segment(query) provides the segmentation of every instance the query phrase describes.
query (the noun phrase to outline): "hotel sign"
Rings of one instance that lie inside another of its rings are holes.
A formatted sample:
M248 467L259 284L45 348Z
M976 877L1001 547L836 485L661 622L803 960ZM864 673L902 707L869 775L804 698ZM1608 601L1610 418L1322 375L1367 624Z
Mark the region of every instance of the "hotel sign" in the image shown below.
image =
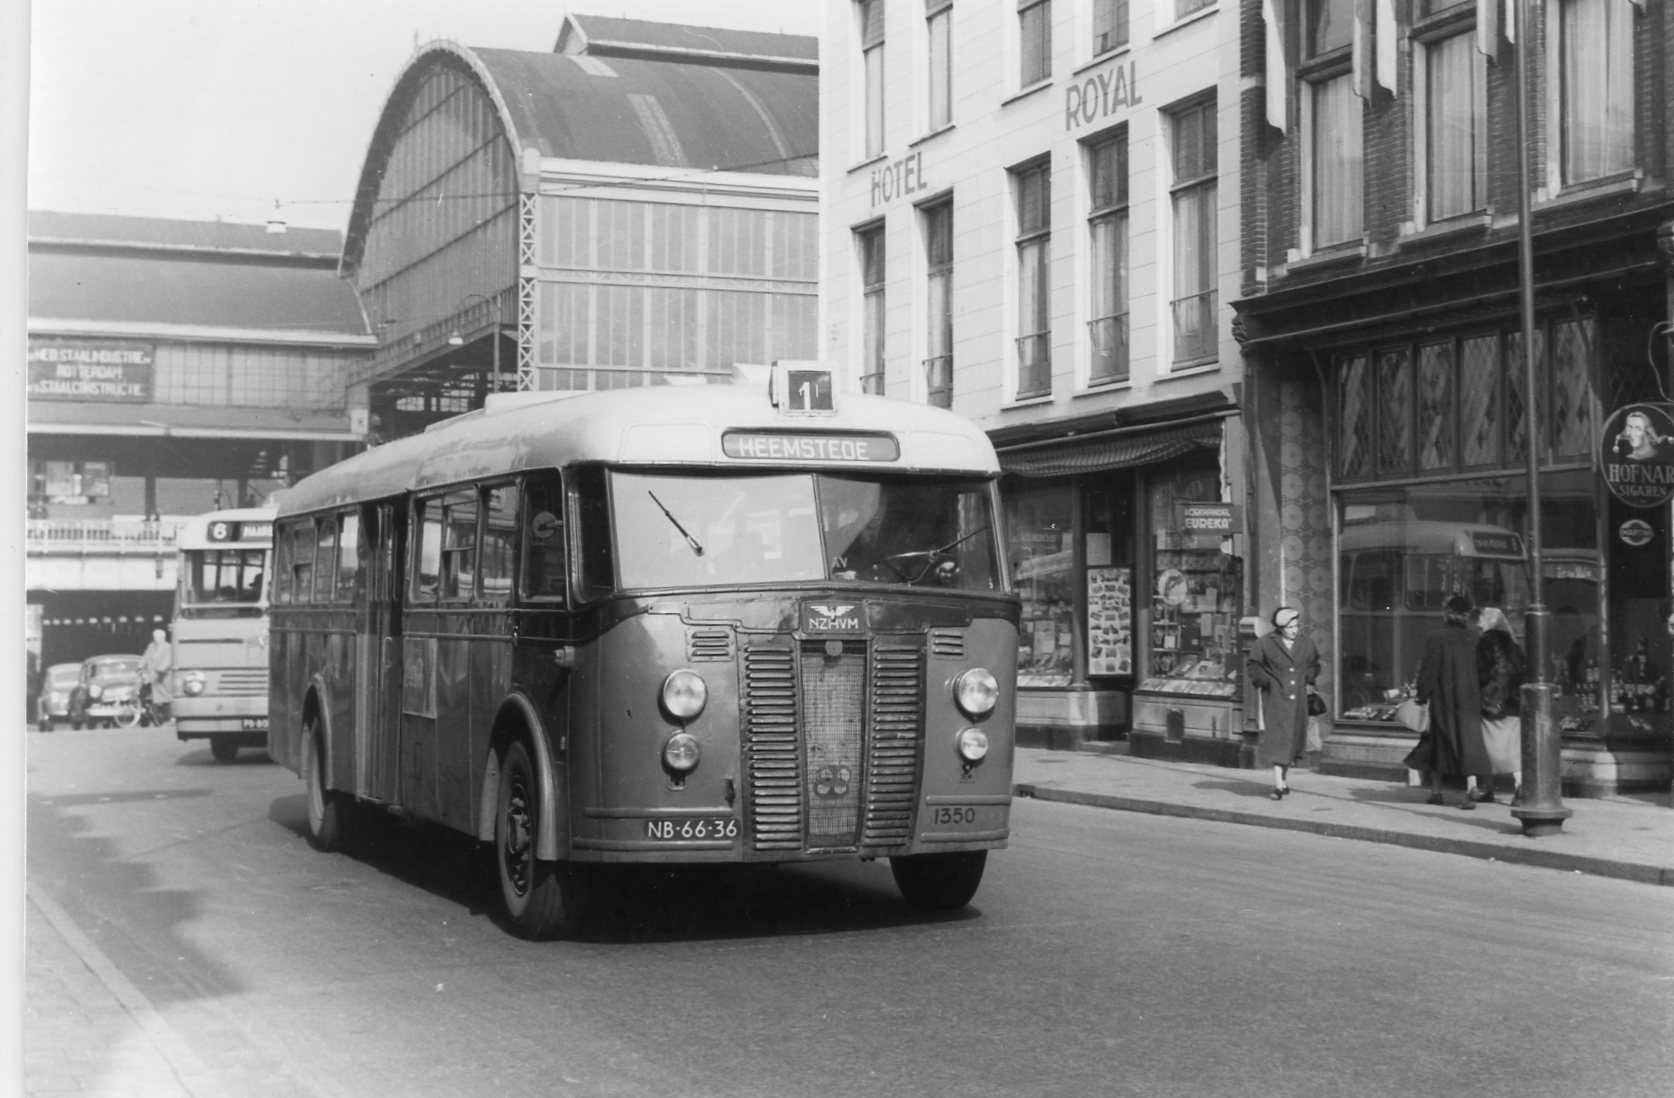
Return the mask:
M1599 441L1599 467L1608 489L1618 500L1632 507L1655 508L1674 498L1674 418L1668 405L1642 404L1620 407L1606 419Z
M1137 75L1137 63L1130 59L1124 64L1118 62L1065 87L1065 131L1089 125L1142 104Z
M155 345L150 343L39 341L31 339L28 351L28 399L49 400L142 403L153 401Z

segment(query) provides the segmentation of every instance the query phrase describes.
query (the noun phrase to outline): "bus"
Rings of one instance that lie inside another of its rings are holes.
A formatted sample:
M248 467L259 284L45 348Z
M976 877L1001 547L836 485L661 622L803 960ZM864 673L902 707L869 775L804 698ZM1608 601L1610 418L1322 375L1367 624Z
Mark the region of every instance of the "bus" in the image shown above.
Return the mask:
M233 761L241 747L266 747L268 726L268 630L266 577L270 574L274 507L219 510L195 517L177 529L178 575L172 624L173 666L170 683L171 709L179 741L207 740L214 760Z
M1003 566L997 458L984 433L951 412L873 396L840 394L775 368L772 385L678 385L576 395L494 394L483 407L322 470L287 490L276 524L269 754L305 780L308 839L321 850L344 844L374 805L438 823L490 846L512 931L536 939L571 936L581 927L602 865L757 864L887 859L900 894L915 908L940 912L966 906L981 883L987 852L1008 842L1019 608Z

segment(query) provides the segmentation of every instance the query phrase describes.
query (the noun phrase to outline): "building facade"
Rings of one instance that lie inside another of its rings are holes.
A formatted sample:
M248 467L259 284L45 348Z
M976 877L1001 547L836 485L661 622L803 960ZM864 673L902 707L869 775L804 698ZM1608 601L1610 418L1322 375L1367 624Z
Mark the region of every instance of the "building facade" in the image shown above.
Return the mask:
M828 0L822 80L824 356L846 367L864 390L949 407L981 424L1001 452L1009 560L1024 602L1018 713L1022 736L1066 744L1128 735L1134 750L1185 751L1236 763L1243 723L1241 621L1246 613L1241 354L1231 336L1231 302L1240 290L1239 10L1214 1L1012 0Z
M1396 775L1415 735L1394 723L1394 704L1409 691L1423 634L1438 625L1440 600L1455 589L1505 611L1521 640L1524 608L1539 594L1553 617L1546 680L1558 683L1564 788L1569 794L1668 787L1670 770L1670 464L1634 444L1670 431L1669 323L1674 319L1671 75L1674 23L1665 0L1533 0L1516 10L1493 2L1304 0L1245 0L1242 15L1242 274L1235 308L1250 378L1243 404L1251 427L1252 597L1261 608L1289 600L1330 629L1332 725L1324 765ZM1530 210L1534 391L1526 383L1520 242L1524 201ZM1530 75L1519 135L1518 49ZM1528 542L1539 537L1542 575L1530 575ZM1644 490L1621 491L1637 475Z
M28 650L45 664L73 661L104 652L142 651L153 627L169 620L175 577L173 529L179 520L210 510L262 501L276 486L341 458L365 436L346 408L343 381L372 345L353 291L335 276L341 237L336 231L299 229L273 234L263 226L44 212L30 213L25 567Z
M341 272L356 287L377 337L378 351L354 371L350 400L367 409L374 441L413 433L433 421L474 408L496 389L593 389L730 378L735 364L813 357L817 347L817 41L811 38L570 15L552 52L477 49L442 41L419 48L398 80L372 138L347 232Z

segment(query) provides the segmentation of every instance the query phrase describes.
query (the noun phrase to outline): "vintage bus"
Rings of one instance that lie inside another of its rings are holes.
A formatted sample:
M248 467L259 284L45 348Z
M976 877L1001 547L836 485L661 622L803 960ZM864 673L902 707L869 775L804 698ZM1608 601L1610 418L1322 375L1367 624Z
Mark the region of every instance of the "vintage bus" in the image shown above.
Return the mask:
M274 508L223 509L198 516L177 529L178 574L172 626L173 664L170 687L172 715L179 740L207 740L216 761L232 761L241 747L266 747L268 723L268 654L267 578L270 573Z
M829 378L816 389L805 371L763 385L666 386L570 396L498 394L483 408L365 452L293 485L279 508L274 585L270 754L306 780L308 837L326 850L346 840L366 806L389 806L491 843L504 905L516 932L537 939L574 934L603 863L773 863L886 858L905 900L928 911L961 908L977 891L988 851L1008 841L1019 605L1002 566L996 456L982 431L947 411L858 394L829 399Z

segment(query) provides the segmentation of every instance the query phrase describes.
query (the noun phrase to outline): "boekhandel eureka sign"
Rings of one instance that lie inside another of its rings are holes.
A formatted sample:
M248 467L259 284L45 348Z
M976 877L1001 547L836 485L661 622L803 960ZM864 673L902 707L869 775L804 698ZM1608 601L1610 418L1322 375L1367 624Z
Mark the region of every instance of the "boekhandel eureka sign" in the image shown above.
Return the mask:
M1620 407L1606 419L1599 439L1599 468L1609 491L1624 504L1639 508L1653 508L1666 503L1674 494L1674 416L1669 405L1642 403Z

